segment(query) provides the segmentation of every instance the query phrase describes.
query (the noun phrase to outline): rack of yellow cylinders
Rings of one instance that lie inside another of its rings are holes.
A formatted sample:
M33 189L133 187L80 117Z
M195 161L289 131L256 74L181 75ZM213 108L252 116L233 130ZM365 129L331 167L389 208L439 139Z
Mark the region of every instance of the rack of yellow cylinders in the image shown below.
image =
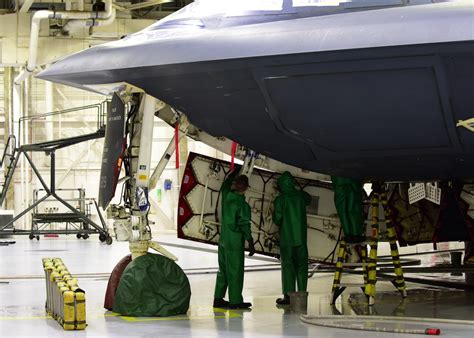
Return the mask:
M46 278L46 292L47 296L46 303L46 311L66 330L83 330L87 327L86 320L86 312L85 293L77 284L77 279L72 276L60 258L43 258L43 266Z

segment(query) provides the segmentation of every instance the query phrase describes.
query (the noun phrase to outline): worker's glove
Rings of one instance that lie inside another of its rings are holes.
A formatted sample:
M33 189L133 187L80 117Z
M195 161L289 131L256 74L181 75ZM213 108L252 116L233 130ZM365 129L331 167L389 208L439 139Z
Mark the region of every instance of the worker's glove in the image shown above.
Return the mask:
M254 241L248 241L249 247L249 256L253 256L255 253L255 248L253 242Z

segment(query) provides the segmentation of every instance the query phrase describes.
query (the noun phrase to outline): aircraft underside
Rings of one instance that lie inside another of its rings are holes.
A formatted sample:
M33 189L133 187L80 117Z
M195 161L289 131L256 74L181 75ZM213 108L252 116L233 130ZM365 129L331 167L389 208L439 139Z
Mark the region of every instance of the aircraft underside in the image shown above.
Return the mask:
M216 137L225 136L261 154L303 169L326 174L380 181L405 181L450 179L469 180L473 178L474 166L474 136L468 120L474 117L474 96L472 92L474 42L445 43L374 48L211 61L175 65L106 70L90 73L74 73L56 78L52 74L49 79L67 84L88 83L88 86L99 86L104 80L128 83L165 102L184 113L195 126Z
M474 170L474 139L472 131L457 125L458 121L463 121L474 117L474 97L472 91L474 44L470 42L433 45L381 48L377 50L361 50L294 55L200 63L153 69L134 70L134 77L130 82L185 113L193 124L215 136L225 136L259 153L303 169L335 175L381 181L397 181L443 179L472 179Z

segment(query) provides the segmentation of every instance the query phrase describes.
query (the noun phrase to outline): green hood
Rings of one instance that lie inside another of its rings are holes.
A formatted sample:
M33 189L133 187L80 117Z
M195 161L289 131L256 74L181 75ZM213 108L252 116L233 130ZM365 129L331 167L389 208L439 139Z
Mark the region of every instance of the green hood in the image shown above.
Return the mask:
M226 203L231 203L235 201L239 201L244 200L245 202L245 198L244 195L238 193L234 191L230 191L226 197Z
M277 183L279 188L283 193L287 193L295 191L295 181L292 175L287 171L286 171L278 178Z

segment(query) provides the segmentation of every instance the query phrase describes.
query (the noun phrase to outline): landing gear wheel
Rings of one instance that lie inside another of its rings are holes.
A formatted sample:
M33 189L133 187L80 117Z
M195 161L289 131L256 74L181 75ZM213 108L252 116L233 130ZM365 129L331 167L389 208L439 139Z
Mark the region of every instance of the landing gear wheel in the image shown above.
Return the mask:
M36 237L32 234L30 234L29 237L30 240L32 240Z
M77 239L81 239L82 235L81 233L77 233L76 235Z
M89 235L87 234L83 234L82 238L85 240L89 238Z
M36 238L38 242L40 238L38 234L36 237Z
M112 237L109 235L108 234L105 241L107 245L111 245L113 241Z
M101 242L105 242L107 238L107 237L104 233L100 233L99 236L100 243Z

